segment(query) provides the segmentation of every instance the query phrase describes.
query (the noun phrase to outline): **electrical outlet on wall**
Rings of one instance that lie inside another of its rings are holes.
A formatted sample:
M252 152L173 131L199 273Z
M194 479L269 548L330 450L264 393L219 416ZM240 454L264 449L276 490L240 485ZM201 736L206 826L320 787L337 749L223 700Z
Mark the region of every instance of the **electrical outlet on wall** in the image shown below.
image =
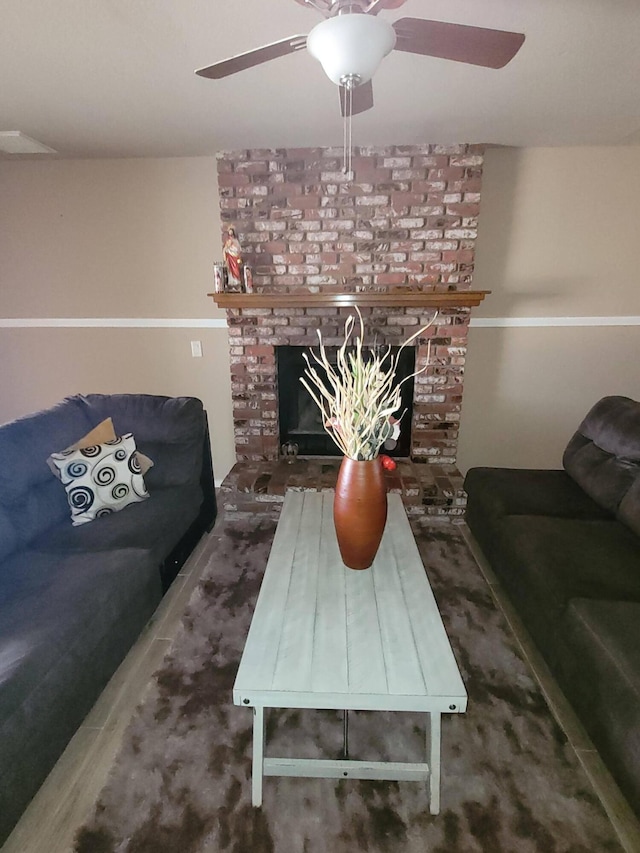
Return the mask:
M203 356L202 349L202 344L200 340L191 341L191 353L193 358L199 358Z

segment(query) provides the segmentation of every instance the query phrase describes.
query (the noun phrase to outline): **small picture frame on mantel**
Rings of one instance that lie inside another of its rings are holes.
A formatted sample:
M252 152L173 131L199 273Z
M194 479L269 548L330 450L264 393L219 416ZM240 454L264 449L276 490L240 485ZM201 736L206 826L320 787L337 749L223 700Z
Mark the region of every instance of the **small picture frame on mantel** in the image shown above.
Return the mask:
M254 292L253 281L253 270L251 266L244 264L243 271L244 289L247 294L251 294Z
M226 289L226 278L227 278L225 265L221 262L214 262L213 267L214 289L214 293L223 293Z

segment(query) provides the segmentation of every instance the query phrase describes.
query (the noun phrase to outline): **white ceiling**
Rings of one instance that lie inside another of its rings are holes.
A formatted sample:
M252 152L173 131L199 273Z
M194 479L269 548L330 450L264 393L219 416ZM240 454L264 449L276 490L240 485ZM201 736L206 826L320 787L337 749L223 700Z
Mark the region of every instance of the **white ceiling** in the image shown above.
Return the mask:
M297 33L306 33L322 19L318 13L289 0L4 0L0 5L0 130L19 130L58 150L63 157L187 156L210 155L221 149L341 145L343 136L336 89L306 50L219 81L201 79L192 71L227 56ZM526 42L511 64L498 71L396 52L385 59L374 78L375 108L353 119L354 145L407 144L423 142L481 142L516 146L640 144L640 2L636 0L408 0L400 9L380 13L390 21L410 16L525 32Z

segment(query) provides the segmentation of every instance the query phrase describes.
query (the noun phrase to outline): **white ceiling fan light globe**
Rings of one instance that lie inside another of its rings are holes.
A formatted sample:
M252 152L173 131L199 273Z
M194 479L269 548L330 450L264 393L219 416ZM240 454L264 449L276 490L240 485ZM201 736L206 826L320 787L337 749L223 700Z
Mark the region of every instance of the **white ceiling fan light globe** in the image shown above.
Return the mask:
M307 37L307 48L310 54L319 61L328 77L337 85L356 74L359 85L371 79L384 57L390 53L396 43L396 35L391 25L381 18L363 14L346 14L327 19L314 27Z

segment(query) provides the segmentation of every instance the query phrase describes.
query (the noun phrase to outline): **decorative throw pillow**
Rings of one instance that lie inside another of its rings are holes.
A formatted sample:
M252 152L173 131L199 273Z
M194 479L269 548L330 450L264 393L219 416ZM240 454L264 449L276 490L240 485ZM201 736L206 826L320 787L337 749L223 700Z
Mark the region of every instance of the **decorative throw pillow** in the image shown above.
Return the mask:
M111 416L101 422L88 433L72 445L61 452L66 454L70 451L102 444L117 439ZM138 451L138 459L143 477L154 464L150 458ZM55 476L60 479L60 471L53 460L51 455L47 460L47 465Z
M139 502L149 497L141 471L134 439L131 433L101 444L52 454L51 459L60 472L60 477L67 493L73 525L78 526L99 517L119 511L132 503Z

